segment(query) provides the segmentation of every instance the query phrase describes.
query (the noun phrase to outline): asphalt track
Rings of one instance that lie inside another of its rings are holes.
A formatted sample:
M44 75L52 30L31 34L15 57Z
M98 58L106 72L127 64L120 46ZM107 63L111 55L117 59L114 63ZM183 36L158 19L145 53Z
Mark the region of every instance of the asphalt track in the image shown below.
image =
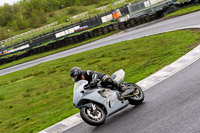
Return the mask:
M149 89L145 91L145 99L144 103L138 106L129 106L123 110L116 114L108 118L106 122L102 126L98 127L94 127L87 124L83 122L68 130L62 133L79 133L77 132L86 133L200 133L200 114L199 116L200 108L200 68L200 60L199 60L184 69L175 74L169 78L161 82Z
M165 32L179 29L181 28L200 24L200 12L197 12L178 17L164 21L159 22L154 24L151 24L145 27L134 30L133 31L134 28L127 29L124 33L118 35L112 36L95 41L82 46L78 47L68 50L55 54L38 59L28 62L18 65L1 70L0 71L0 76L13 72L17 71L34 66L41 63L49 61L68 56L74 54L78 53L92 49L96 48L115 43L127 40L129 40L142 37L145 36L156 34Z

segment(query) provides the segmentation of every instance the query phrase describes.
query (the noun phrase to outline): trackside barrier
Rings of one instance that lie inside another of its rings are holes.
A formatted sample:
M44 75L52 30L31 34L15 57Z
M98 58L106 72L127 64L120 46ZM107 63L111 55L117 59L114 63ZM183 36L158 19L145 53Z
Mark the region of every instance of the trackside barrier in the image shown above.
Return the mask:
M137 17L135 17L123 22L118 22L100 27L92 30L81 33L77 35L71 36L66 37L60 40L58 40L54 42L49 43L46 45L35 48L29 49L25 52L21 54L8 57L0 58L0 65L3 64L11 62L17 60L33 55L45 52L62 47L84 41L94 37L102 35L119 29L122 30L139 25L143 23L149 22L157 19L162 17L162 16L181 8L188 5L195 4L200 4L200 0L191 0L184 3L180 3L172 4L168 5L156 10L155 12L149 14L145 14Z
M87 25L90 28L101 25L102 23L107 22L113 20L112 13L115 10L111 10L111 11L92 17L89 16L89 18L84 20L80 20L80 21L76 23L72 23L71 25L64 26L58 29L50 31L51 32L44 33L42 34L20 42L14 43L10 42L12 43L5 45L1 44L2 46L1 48L0 46L0 51L7 50L9 51L15 48L16 47L20 47L24 45L29 44L30 46L30 48L40 45L45 42L51 41L52 40L56 40L60 38L61 37L69 35L74 33L74 30ZM128 12L128 8L125 6L120 8L119 9L122 15L126 15L130 12ZM11 54L11 52L7 54L6 55L2 53L4 55L0 55L0 57L6 56L10 54ZM12 53L16 53L19 51L14 51L16 52L12 52ZM102 19L103 16L103 21ZM18 50L21 51L23 50Z

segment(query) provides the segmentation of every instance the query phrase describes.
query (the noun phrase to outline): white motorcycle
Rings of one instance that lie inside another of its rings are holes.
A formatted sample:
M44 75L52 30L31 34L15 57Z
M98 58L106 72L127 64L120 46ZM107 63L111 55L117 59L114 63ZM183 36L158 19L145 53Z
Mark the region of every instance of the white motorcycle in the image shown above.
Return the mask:
M94 88L85 88L87 87L84 87L88 85L88 81L84 80L79 80L81 81L76 82L74 86L73 103L75 108L79 108L80 110L80 114L83 120L87 123L93 126L98 126L102 124L103 124L107 117L124 108L128 106L129 104L134 105L138 105L142 103L144 99L144 94L141 88L137 85L133 83L121 83L126 86L126 90L124 93L120 94L117 90L105 88L100 85L100 83ZM125 74L125 72L121 69L113 74L111 77L116 82L120 83L124 80Z

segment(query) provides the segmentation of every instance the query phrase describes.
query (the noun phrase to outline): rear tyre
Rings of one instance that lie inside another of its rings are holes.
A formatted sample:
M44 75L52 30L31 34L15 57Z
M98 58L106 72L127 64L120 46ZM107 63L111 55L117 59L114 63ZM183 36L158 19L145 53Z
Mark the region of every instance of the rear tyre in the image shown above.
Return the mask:
M134 105L138 105L142 103L144 99L144 93L142 89L137 85L133 83L128 83L125 85L129 85L130 87L130 85L134 87L135 89L135 90L132 95L133 96L131 96L127 98L129 102L129 104Z
M83 120L87 123L93 126L98 126L103 124L106 118L106 114L104 110L96 104L93 103L93 105L94 105L96 109L94 110L93 111L92 107L87 107L83 106L80 110L80 114Z

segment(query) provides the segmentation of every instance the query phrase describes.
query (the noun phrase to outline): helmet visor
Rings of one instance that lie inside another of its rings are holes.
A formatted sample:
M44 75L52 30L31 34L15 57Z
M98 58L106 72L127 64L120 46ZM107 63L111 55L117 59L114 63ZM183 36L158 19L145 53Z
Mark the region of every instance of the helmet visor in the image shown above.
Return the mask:
M72 77L71 78L75 83L77 79L77 76Z

